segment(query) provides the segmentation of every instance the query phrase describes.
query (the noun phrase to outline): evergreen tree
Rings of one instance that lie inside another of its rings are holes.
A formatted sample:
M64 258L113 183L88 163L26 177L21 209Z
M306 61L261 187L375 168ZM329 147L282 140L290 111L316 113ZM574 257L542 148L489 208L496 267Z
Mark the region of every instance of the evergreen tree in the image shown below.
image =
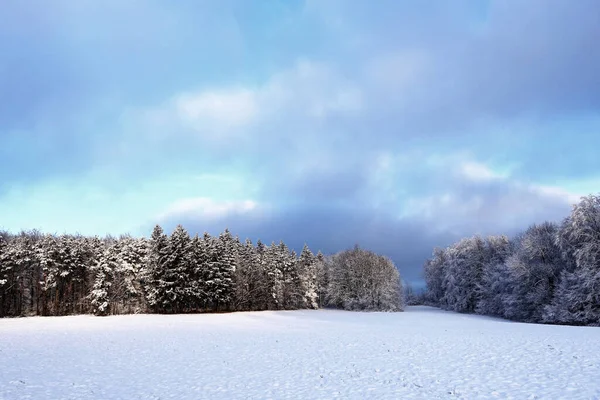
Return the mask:
M192 266L190 261L191 247L191 240L186 230L179 224L170 236L167 256L165 260L163 284L165 289L165 306L172 312L181 312L191 309L189 305L193 295L190 283L193 275Z
M273 241L270 246L265 250L263 261L265 270L268 293L268 298L267 309L275 310L283 308L283 281L281 249Z
M327 295L327 291L329 283L329 265L326 261L325 257L320 250L316 257L315 267L316 271L317 287L317 296L318 308L325 307L326 303Z
M168 289L166 265L169 252L169 242L168 238L160 226L156 225L152 233L149 245L149 251L147 259L146 275L145 280L145 286L146 298L149 306L156 312L164 312L170 304L170 302L167 291Z
M259 297L261 293L261 279L259 257L250 239L246 239L245 243L240 246L238 260L238 264L234 274L235 288L235 309L245 311L260 309L260 301Z
M145 239L137 239L130 236L124 236L119 239L118 244L115 249L116 264L114 271L117 278L115 280L116 286L114 290L119 300L119 306L123 309L118 313L138 313L143 312L146 308L141 278L145 271L145 262L147 255L148 245Z
M113 243L108 245L97 260L97 264L92 271L95 277L90 296L90 302L92 307L92 311L95 315L104 316L111 313L111 290L114 280L114 272L117 266L116 252L117 243Z
M207 290L205 282L207 278L207 268L209 260L206 249L205 239L201 239L198 235L195 235L190 244L190 256L189 260L190 264L190 282L188 283L189 291L189 302L192 310L199 310L205 308L209 299L207 294Z
M305 244L301 253L298 263L300 270L303 295L302 303L301 307L316 309L319 307L318 296L317 264L317 259L306 244Z
M281 306L285 309L296 309L303 306L303 298L304 296L299 265L295 251L290 251L288 247L281 241L278 247L278 256L280 261L281 279L282 287L281 291L282 295L281 300Z

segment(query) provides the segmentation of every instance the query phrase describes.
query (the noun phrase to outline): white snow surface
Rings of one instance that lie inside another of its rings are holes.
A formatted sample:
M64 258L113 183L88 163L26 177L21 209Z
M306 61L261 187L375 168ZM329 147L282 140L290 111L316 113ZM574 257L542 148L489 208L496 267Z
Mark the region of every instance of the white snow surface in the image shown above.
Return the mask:
M486 317L456 314L427 307L410 307L403 313L367 313L321 310L189 315L161 315L42 317L0 320L0 399L393 399L600 399L600 328L553 326L517 323Z

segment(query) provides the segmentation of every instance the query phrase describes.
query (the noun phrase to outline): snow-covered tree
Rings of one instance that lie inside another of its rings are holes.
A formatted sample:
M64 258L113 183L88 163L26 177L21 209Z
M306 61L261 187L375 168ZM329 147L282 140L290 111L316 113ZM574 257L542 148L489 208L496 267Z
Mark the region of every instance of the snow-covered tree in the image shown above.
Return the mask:
M573 207L571 215L564 220L557 236L557 243L562 252L565 263L565 269L561 274L562 278L555 293L552 304L547 307L544 314L544 321L572 324L600 325L600 195L591 195L581 199L581 201Z
M427 286L426 298L428 302L437 305L441 305L440 302L444 298L445 290L444 284L445 270L448 261L447 250L442 248L435 248L431 259L426 260L424 267L424 276Z
M506 265L509 272L511 290L506 297L504 316L510 319L531 322L541 322L545 307L550 304L562 270L564 265L561 256L560 250L555 241L557 234L558 228L555 224L546 222L542 224L532 226L516 241L514 253L506 261Z
M317 265L317 259L306 244L305 244L299 258L298 263L301 277L301 281L303 293L303 301L302 306L306 308L316 309L319 307L318 294L319 290L318 286Z
M228 310L233 300L234 286L233 275L236 269L237 251L233 238L229 231L225 230L218 238L207 238L206 243L206 247L208 255L207 276L205 283L209 302L214 310Z
M145 272L146 258L147 257L148 245L145 239L140 239L129 236L123 236L118 241L114 249L115 256L113 295L115 298L115 305L119 308L118 313L138 313L143 312L146 308L142 283L142 277Z
M481 281L479 287L480 298L476 308L476 313L487 315L504 316L506 303L509 294L512 289L509 272L506 266L506 261L511 255L513 246L508 236L490 236L485 239L485 256Z
M201 239L197 234L192 238L190 244L190 255L189 259L190 267L190 280L187 285L189 291L188 298L190 309L195 311L205 309L208 301L209 301L205 282L208 275L208 268L209 256L206 247L206 243L208 234L205 234L205 239Z
M346 250L335 255L332 260L332 265L329 276L328 297L328 304L340 308L350 310L373 310L398 311L403 309L403 294L399 272L390 259L362 249L357 246L350 250Z
M117 243L113 243L106 246L104 250L97 260L97 264L92 270L94 277L93 285L89 297L92 308L92 312L96 315L101 316L109 315L111 312L111 290L114 280L114 274L118 264L117 255L118 254Z
M445 292L442 303L445 308L459 312L474 312L481 297L479 289L482 278L486 252L484 240L478 236L463 239L448 249L448 263L445 269Z
M11 248L9 245L9 235L5 232L0 232L0 318L8 315L12 315L11 304L10 304L13 297L12 291L14 284L14 272L15 264L11 256Z
M315 264L316 276L317 296L318 308L326 307L327 302L327 292L329 284L329 272L330 268L326 258L320 250L317 254Z
M167 293L168 288L166 265L169 252L169 241L167 236L159 225L155 225L149 243L149 248L144 277L146 298L149 306L156 312L165 312L171 303Z
M259 256L256 249L250 239L246 239L245 243L241 245L239 250L237 267L234 275L235 279L235 292L234 296L235 302L235 309L243 311L256 310L262 309L264 294L266 290L263 286L265 282L263 278L262 269Z
M278 254L279 266L281 273L281 307L284 309L296 309L303 306L304 294L297 256L295 251L290 251L288 247L281 241L278 247Z
M162 280L165 296L163 302L165 308L171 312L180 312L188 310L190 308L189 304L192 297L192 292L190 283L193 275L193 267L190 260L191 250L191 240L188 233L182 225L178 225L172 233L169 239L167 256L164 260L164 275Z

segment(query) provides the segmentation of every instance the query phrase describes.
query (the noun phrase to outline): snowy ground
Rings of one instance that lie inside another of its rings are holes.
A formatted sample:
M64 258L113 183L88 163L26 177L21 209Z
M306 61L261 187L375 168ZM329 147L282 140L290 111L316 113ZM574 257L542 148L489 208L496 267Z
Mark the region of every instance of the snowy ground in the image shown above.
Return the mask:
M527 399L600 399L600 328L549 326L514 323L484 317L461 315L424 307L410 307L405 313L355 313L336 311L263 312L210 315L185 315L167 316L143 315L100 318L88 316L11 319L0 319L0 399L291 399L368 399L453 399L504 398Z

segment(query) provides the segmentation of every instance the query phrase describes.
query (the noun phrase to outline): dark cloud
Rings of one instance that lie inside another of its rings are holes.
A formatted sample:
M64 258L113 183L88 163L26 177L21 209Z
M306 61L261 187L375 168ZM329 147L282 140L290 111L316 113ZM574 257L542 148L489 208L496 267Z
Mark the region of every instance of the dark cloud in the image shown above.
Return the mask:
M438 166L432 178L439 182L439 186L427 194L388 204L383 208L377 208L361 203L361 196L355 194L368 189L367 181L357 180L350 195L342 205L333 200L346 190L343 185L339 192L330 193L338 180L332 180L331 185L320 186L320 177L310 175L303 178L307 186L321 192L311 194L312 198L326 197L321 201L301 203L294 207L282 205L271 210L263 209L242 213L235 213L229 216L215 219L198 218L179 214L163 221L168 230L180 223L193 233L209 232L216 235L226 227L243 238L248 237L255 241L259 239L266 243L283 240L298 252L305 242L314 250L320 250L330 254L357 244L393 258L406 280L418 283L421 279L421 269L425 259L429 257L434 247L446 246L464 236L505 234L511 236L532 224L546 220L559 221L568 214L570 206L568 194L557 189L523 183L497 177L461 176L451 160ZM404 216L394 212L394 208L405 210ZM379 193L373 193L371 197L377 197ZM297 188L287 189L294 193ZM282 192L281 197L285 198L287 194Z

